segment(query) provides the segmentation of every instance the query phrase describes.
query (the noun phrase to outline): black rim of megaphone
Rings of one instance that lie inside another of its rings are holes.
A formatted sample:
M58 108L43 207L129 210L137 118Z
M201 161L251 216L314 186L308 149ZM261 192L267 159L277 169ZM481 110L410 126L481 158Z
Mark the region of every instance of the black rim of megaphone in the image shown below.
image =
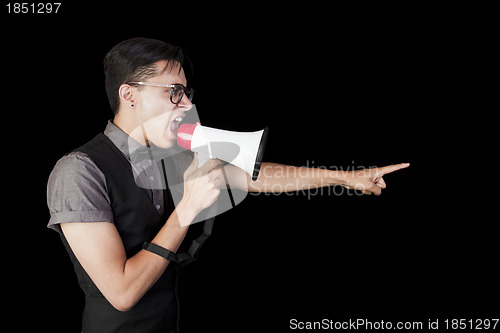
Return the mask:
M263 157L267 140L269 129L268 127L265 127L260 142L257 154L253 172L252 177L252 181L256 181L258 177L260 170Z

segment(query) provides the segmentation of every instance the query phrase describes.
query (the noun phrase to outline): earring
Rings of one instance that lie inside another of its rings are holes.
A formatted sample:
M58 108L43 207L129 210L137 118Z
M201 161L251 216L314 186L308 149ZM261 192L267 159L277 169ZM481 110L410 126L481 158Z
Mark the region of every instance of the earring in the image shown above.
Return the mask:
M131 107L134 107L134 104L131 104Z

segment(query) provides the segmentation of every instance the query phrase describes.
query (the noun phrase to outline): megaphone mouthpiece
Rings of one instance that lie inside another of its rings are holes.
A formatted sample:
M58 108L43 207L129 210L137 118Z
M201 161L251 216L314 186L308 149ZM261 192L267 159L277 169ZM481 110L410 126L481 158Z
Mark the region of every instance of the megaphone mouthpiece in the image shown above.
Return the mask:
M177 132L177 144L184 149L190 150L199 154L199 167L205 163L209 158L217 158L230 163L240 168L246 172L251 176L254 182L257 178L259 173L268 133L267 126L264 130L253 132L236 132L212 128L200 125L199 123L193 124L181 124Z
M191 146L192 138L195 128L199 125L199 123L193 124L185 123L187 124L183 124L178 128L177 133L177 144L181 147L188 150L191 150Z

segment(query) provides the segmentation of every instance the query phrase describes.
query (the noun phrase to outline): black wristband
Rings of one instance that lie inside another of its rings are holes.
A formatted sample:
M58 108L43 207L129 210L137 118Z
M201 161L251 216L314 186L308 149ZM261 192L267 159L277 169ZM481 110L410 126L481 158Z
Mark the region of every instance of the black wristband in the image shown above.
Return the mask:
M144 242L143 247L143 249L158 255L170 261L172 261L176 262L177 258L176 254L167 249L150 242Z

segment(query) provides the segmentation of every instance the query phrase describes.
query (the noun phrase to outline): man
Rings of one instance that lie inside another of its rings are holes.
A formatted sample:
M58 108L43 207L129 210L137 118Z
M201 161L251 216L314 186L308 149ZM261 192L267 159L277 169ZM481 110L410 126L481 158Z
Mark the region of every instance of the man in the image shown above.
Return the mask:
M366 170L347 172L320 170L314 172L272 163L263 163L259 178L254 182L241 170L233 166L223 166L220 160L212 160L198 169L197 156L187 152L180 164L179 171L184 181L182 199L174 206L168 187L155 186L161 179L162 164L152 159L135 162L133 155L143 147L155 146L167 150L176 146L176 132L180 122L193 106L190 99L193 91L188 88L183 68L183 55L180 48L153 39L135 38L119 43L107 55L104 61L106 78L106 90L114 116L103 133L58 161L48 180L48 204L51 216L48 226L58 231L73 262L86 302L82 318L83 332L177 332L176 267L172 261L187 232L190 224L200 212L214 204L226 182L226 177L237 180L236 186L249 191L292 191L340 184L347 187L378 195L385 186L382 175L409 166L404 164Z

